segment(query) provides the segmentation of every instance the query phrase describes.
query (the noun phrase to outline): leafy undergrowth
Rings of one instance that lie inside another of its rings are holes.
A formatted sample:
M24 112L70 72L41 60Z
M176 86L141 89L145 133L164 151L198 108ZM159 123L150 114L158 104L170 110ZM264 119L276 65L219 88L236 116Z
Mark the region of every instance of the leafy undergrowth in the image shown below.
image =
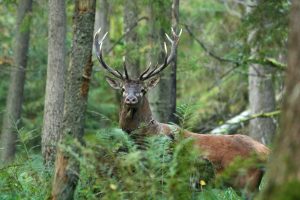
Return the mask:
M44 199L49 193L51 187L51 183L50 181L52 172L44 169L43 163L41 155L31 154L26 159L20 158L14 163L0 169L0 200L21 200L33 199L31 200L40 199Z
M213 170L210 164L199 158L199 153L192 148L192 140L188 139L183 140L179 143L173 142L169 137L159 136L148 138L146 142L141 145L136 145L128 136L118 129L109 129L100 131L96 134L86 136L86 142L85 146L81 146L75 141L67 141L80 148L80 153L71 150L65 145L61 145L62 149L80 162L81 169L78 186L75 195L75 199L153 199L193 199L216 200L237 200L242 199L231 189L212 189L209 183L214 176ZM0 199L47 199L50 194L53 169L47 170L44 169L41 155L34 154L29 152L28 158L24 159L18 158L16 162L10 165L0 169Z

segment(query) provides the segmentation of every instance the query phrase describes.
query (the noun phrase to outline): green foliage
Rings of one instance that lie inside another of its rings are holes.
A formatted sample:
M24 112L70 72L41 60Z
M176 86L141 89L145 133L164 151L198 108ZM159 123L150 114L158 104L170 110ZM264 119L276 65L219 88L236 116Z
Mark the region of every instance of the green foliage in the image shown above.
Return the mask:
M202 161L199 156L199 152L193 148L193 141L190 139L185 139L175 144L166 136L158 136L147 138L145 144L146 150L140 150L138 146L123 132L118 129L105 129L97 133L95 138L88 138L86 147L81 147L82 156L74 156L81 163L81 172L79 186L76 192L76 199L97 199L101 197L103 199L200 199L205 196L206 199L236 199L240 199L233 190L229 189L225 190L212 190L204 185L202 189L203 193L191 187L190 177L195 177L194 181L200 181L200 179L207 183L214 172L207 169L213 167ZM178 140L182 139L178 132Z
M223 189L213 188L214 184L214 169L210 162L201 158L201 152L193 147L193 140L189 138L184 140L180 132L176 134L175 142L166 136L160 135L152 137L146 139L142 151L140 145L136 145L128 135L119 129L116 128L102 129L95 134L87 135L85 138L86 142L84 146L70 137L60 147L70 158L79 162L81 167L79 178L79 183L75 195L75 199L186 199L226 200L228 199L237 200L241 199L232 188ZM24 145L20 148L24 153L18 155L15 162L0 168L0 199L46 199L50 194L53 169L44 167L42 158L40 154L35 154L33 149L27 147L26 145L30 139L30 133L22 133L20 137ZM251 166L253 160L246 161L241 164L238 159L227 171L223 177L218 177L218 185L223 186L222 182L233 174L236 174L238 169L242 166L247 167Z
M7 200L19 200L28 199L33 200L44 199L49 193L51 186L50 178L52 174L52 171L46 171L44 168L41 155L32 154L26 159L20 158L14 163L5 167L0 168L0 199Z
M300 193L299 189L300 183L297 179L290 177L291 179L280 183L276 183L276 184L271 182L269 183L268 190L265 190L264 193L268 193L268 197L269 197L275 200L292 200L299 199L300 197ZM263 194L257 199L262 199Z
M251 45L257 46L260 52L261 56L270 56L278 53L278 47L282 47L286 45L287 41L288 14L290 9L291 1L289 0L283 0L271 1L263 0L256 6L254 8L251 14L247 15L245 18L245 23L247 31L248 32L255 30L258 32L255 35L255 39L253 40ZM273 19L276 18L276 20Z

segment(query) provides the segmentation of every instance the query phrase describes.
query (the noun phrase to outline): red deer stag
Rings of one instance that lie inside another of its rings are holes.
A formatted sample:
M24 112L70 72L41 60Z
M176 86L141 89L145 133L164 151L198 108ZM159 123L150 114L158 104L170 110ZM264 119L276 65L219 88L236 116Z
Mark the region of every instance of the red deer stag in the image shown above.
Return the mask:
M94 43L96 50L97 57L103 68L116 78L105 77L111 87L122 91L122 98L119 123L121 129L129 134L134 133L143 137L155 134L164 134L174 138L174 129L170 125L161 123L153 119L148 100L146 96L147 91L155 86L159 81L159 73L165 69L175 56L175 51L181 32L177 35L172 29L172 38L166 34L167 39L171 44L171 50L168 56L166 43L164 43L165 51L165 56L164 61L161 65L157 65L152 69L151 65L140 75L138 80L130 79L124 61L124 74L119 71L114 69L107 65L103 59L102 50L102 45L105 38L106 34L100 40L99 35L100 29L95 34ZM215 168L217 174L221 173L237 158L246 159L255 154L263 164L266 160L270 150L262 144L245 135L221 135L199 134L183 130L184 137L193 137L195 146L200 149L204 153L204 157L212 163ZM254 191L259 187L263 172L259 167L253 167L247 170L246 174L235 177L231 183L234 188L239 189L246 188L250 191Z

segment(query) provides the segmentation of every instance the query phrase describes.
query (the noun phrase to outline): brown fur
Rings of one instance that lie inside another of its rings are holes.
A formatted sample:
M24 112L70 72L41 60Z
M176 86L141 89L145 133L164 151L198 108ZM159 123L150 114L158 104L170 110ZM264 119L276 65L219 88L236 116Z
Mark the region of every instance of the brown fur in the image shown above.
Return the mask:
M261 163L265 163L270 151L267 147L260 143L245 135L221 135L199 134L183 130L184 137L190 137L194 138L195 147L200 149L203 153L203 156L213 163L216 170L217 174L221 174L224 170L231 165L236 158L246 159L254 155L258 158L257 161ZM120 113L120 118L119 122L122 129L130 134L134 132L142 137L157 134L174 135L174 130L169 125L158 122L152 119L152 115L147 98L145 96L137 107L131 108L122 103L122 107ZM250 167L245 175L239 175L230 181L230 185L237 189L247 188L246 189L254 192L258 187L262 177L262 170L257 167ZM180 130L179 127L174 129ZM133 112L129 114L128 112Z

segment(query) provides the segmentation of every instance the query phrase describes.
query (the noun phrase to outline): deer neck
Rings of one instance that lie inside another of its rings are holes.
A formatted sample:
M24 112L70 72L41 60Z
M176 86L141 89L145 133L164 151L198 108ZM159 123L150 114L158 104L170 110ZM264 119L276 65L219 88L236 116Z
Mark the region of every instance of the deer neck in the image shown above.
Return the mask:
M122 101L122 106L121 108L119 118L120 116L119 123L119 124L123 131L129 133L133 131L137 130L142 127L146 128L151 124L156 124L152 117L152 113L147 98L145 97L139 106L135 107L136 108L129 107L123 102Z

